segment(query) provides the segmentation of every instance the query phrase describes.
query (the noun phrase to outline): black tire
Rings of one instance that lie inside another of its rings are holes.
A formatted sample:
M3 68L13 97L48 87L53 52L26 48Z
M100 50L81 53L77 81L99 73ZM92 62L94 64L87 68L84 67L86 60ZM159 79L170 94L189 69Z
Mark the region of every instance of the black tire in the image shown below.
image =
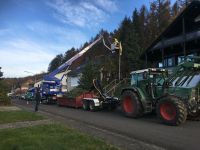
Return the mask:
M94 112L95 110L96 112L96 108L94 102L95 101L90 101L89 103L89 107L90 111Z
M187 117L187 109L184 103L179 98L172 96L167 96L159 100L159 101L156 107L156 110L158 118L165 124L173 126L177 126L184 123L186 121Z
M122 94L122 99L121 104L122 110L125 116L135 118L141 117L143 114L143 110L142 105L137 94L135 92L128 90L126 91Z
M89 109L89 102L87 100L83 100L83 110L88 111Z
M190 120L195 120L195 119L200 117L200 110L197 110L195 113L188 110L188 117L186 117Z

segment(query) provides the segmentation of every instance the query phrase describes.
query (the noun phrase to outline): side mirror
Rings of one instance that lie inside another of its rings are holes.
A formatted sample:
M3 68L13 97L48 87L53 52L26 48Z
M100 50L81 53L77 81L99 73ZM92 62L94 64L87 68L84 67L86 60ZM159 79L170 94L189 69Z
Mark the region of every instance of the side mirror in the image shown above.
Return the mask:
M148 75L149 74L145 71L143 74L143 79L147 79Z

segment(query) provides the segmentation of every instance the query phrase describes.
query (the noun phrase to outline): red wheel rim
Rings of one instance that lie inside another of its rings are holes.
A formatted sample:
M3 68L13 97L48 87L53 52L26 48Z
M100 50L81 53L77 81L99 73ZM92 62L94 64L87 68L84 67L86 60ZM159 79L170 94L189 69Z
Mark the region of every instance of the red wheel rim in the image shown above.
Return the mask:
M173 104L169 103L163 103L165 104L161 104L160 107L160 113L162 117L166 120L170 121L174 119L176 116L176 108Z
M125 112L130 113L132 113L134 109L134 105L132 101L130 96L126 96L123 101L123 107L125 111Z

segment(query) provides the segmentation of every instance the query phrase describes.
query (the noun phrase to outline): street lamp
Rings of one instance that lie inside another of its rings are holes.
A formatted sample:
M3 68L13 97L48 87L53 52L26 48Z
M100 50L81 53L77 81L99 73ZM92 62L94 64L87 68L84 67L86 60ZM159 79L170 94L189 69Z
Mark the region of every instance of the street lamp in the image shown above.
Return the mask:
M34 85L36 82L36 78L35 73L29 71L25 71L23 72L29 73L33 75L34 75Z

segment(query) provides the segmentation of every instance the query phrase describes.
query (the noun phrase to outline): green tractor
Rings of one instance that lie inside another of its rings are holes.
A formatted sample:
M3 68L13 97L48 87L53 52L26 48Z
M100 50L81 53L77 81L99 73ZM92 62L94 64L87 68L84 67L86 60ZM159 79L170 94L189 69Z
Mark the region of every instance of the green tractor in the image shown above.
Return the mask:
M187 118L196 118L200 116L200 67L199 58L193 58L187 59L187 60L179 65L173 70L171 75L168 75L168 71L164 69L156 68L152 68L141 70L131 72L131 86L123 89L122 94L121 104L123 113L128 117L138 118L147 113L156 112L157 115L163 123L176 126L181 124L185 122Z

